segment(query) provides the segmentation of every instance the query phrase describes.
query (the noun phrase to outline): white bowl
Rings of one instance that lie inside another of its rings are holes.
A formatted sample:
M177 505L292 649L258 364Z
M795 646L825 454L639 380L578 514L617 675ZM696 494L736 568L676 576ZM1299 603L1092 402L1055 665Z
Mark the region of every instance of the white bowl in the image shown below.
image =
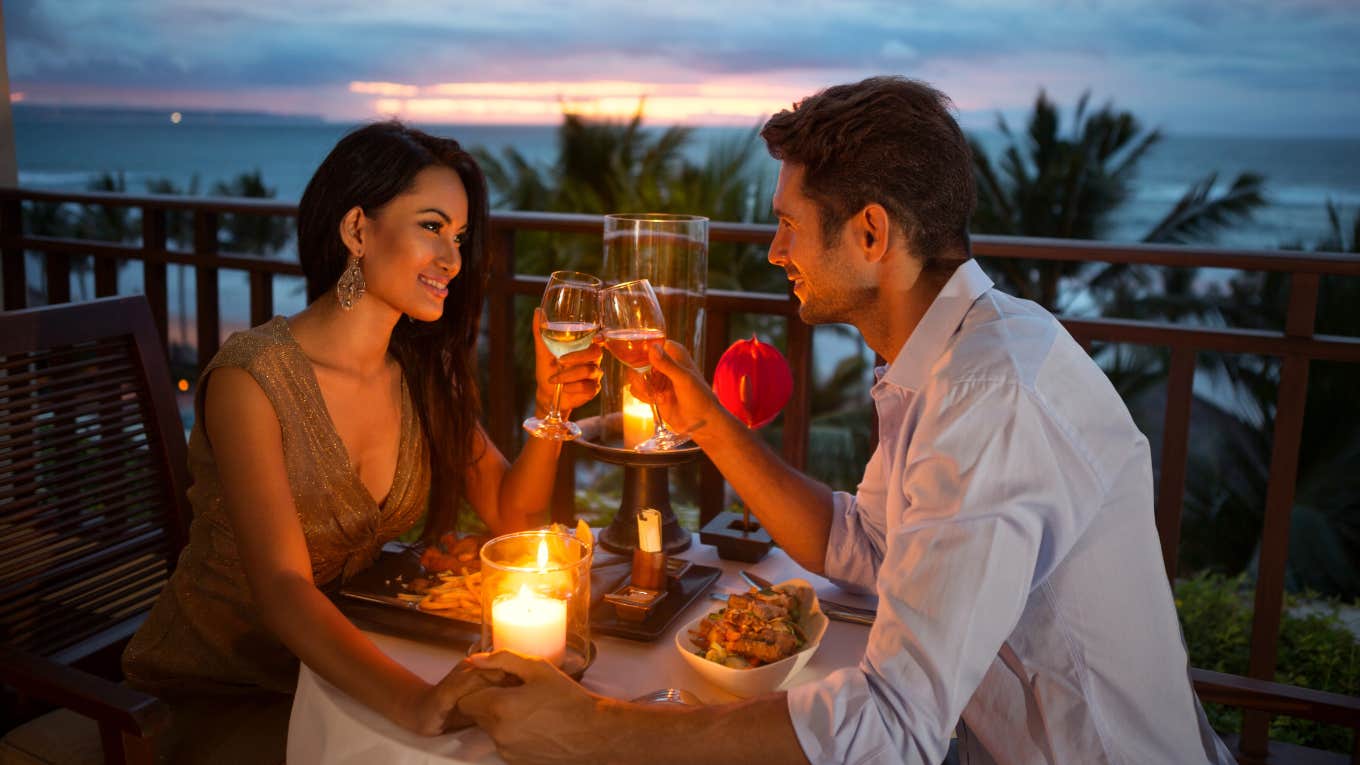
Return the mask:
M797 592L802 602L803 617L801 626L807 641L802 649L788 657L758 667L737 669L713 662L696 653L697 647L691 642L690 631L695 629L708 617L709 611L682 627L676 636L676 646L685 661L705 680L734 695L744 698L785 689L789 683L808 663L816 651L827 628L828 620L821 610L812 586L804 580L792 579L775 585L776 589Z

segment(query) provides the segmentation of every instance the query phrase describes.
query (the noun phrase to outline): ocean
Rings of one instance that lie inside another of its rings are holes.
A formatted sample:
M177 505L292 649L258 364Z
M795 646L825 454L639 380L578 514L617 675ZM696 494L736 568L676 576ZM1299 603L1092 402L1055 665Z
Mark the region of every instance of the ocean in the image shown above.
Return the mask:
M18 104L14 109L20 184L27 186L68 190L83 189L92 175L102 172L123 173L130 192L143 193L147 181L166 177L185 189L197 178L199 193L242 172L258 169L279 200L296 201L315 167L350 125L268 115L185 113L177 125L166 112L41 107ZM1265 176L1269 206L1258 212L1254 221L1231 228L1215 244L1234 247L1272 248L1294 244L1311 245L1327 232L1325 205L1329 199L1349 212L1360 205L1360 138L1219 137L1170 134L1154 147L1140 164L1133 198L1121 208L1106 239L1135 242L1173 206L1190 184L1215 171L1224 186L1239 172L1252 171ZM425 128L495 152L512 145L529 159L547 166L557 154L555 126L438 125ZM698 128L686 152L697 161L715 144L740 138L748 128ZM973 132L994 156L1002 137L995 132ZM756 161L772 178L778 165L759 150Z
M165 177L181 188L195 186L200 194L208 193L214 184L257 169L280 200L297 201L315 167L351 125L259 114L217 114L186 112L176 124L166 112L41 107L19 104L14 109L18 166L21 186L81 191L97 173L122 173L131 193L144 193L147 182ZM1214 245L1263 248L1313 244L1327 232L1326 201L1341 205L1347 221L1360 203L1360 139L1214 137L1167 134L1141 162L1133 197L1120 209L1106 238L1117 241L1137 241L1168 211L1192 183L1215 171L1224 185L1240 172L1252 171L1265 176L1269 205L1250 222L1231 227ZM496 152L511 145L532 161L548 166L557 154L555 126L438 125L421 127ZM220 280L223 332L244 328L248 321L248 287L244 274L223 271ZM180 307L194 305L193 282L171 267L171 342L193 340L191 320ZM817 376L828 375L843 354L866 351L841 335L818 331ZM713 145L742 138L749 128L698 128L686 150L690 159L701 160ZM276 289L276 311L289 315L304 305L300 280L281 280ZM120 292L141 292L141 269L135 263L120 272ZM994 156L1002 142L999 133L973 133ZM778 165L760 150L755 161L773 179ZM76 277L73 295L90 289L88 274ZM30 267L30 279L41 278L40 269Z

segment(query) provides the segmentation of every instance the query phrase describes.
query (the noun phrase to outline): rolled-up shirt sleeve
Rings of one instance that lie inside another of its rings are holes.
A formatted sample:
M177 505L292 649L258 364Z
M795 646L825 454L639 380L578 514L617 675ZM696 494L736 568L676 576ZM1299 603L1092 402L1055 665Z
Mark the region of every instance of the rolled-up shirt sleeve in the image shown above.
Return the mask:
M1019 620L1032 587L1044 577L1046 562L1062 556L1099 504L1100 489L1088 465L1040 400L1017 384L956 384L931 405L915 431L898 434L895 463L877 467L888 489L886 539L876 579L880 607L861 665L841 670L818 682L796 687L788 692L788 709L801 746L811 763L937 763L943 759L953 728L999 650ZM851 502L837 516L828 553L828 573L835 548L836 573L860 582L873 545ZM862 554L864 564L850 560Z
M885 483L880 455L877 450L867 465L864 476L855 494L833 492L833 517L829 532L824 570L826 577L839 586L851 591L873 594L879 569L883 560L885 545L885 534L881 523L875 524L872 519L883 518L883 503L885 495Z

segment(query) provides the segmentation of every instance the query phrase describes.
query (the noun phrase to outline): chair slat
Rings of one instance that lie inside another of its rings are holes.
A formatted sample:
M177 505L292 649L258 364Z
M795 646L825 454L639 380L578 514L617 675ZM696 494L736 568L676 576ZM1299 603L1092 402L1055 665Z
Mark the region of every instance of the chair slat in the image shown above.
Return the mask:
M35 421L30 412L18 412L0 418L0 437L18 433L29 433L35 428L71 427L67 422L71 417L82 418L72 421L77 424L97 422L97 418L108 413L126 410L138 406L138 402L130 397L131 391L127 391L129 395L121 395L104 399L94 399L90 398L55 402L47 410L49 417Z
M54 553L42 546L57 539L78 538L82 534L89 535L97 533L108 539L111 531L127 523L139 523L155 515L157 494L145 487L139 493L125 497L118 504L106 506L97 511L79 515L57 514L49 523L21 528L4 534L5 542L32 548L31 552L15 556L13 560L7 560L4 568L0 570L6 573L16 570L18 565L35 557L51 557Z
M83 353L64 359L51 357L11 356L0 359L0 397L12 394L13 390L40 379L59 379L65 375L92 368L108 369L114 366L127 364L127 354L125 349L121 348L99 353Z
M128 360L127 343L120 342L110 345L100 344L77 348L73 347L60 352L49 352L14 354L0 358L0 378L5 386L16 385L41 377L55 377L74 371L91 368L107 368L112 365L126 364Z
M62 487L58 484L51 484L47 488L62 488L58 494L37 491L44 486L31 480L16 488L7 488L0 498L13 497L13 502L6 507L6 513L13 521L22 521L32 516L32 511L45 507L76 508L88 503L90 493L101 489L128 488L140 482L155 478L140 472L130 472L126 465L109 464L96 466L83 476L80 483L72 486Z
M96 597L85 600L72 600L64 601L51 599L28 604L23 608L5 612L4 642L31 650L56 650L56 643L65 646L80 640L92 630L104 628L92 626L95 622L126 618L129 610L147 610L153 605L157 593L168 577L168 569L162 564L134 578L121 582L121 586L104 590ZM69 639L59 640L60 635L70 632ZM86 624L84 629L71 629L77 624ZM53 646L45 646L43 642L54 642ZM46 632L46 638L37 639Z
M125 427L106 431L96 437L78 438L58 445L49 443L47 450L66 454L65 458L55 458L49 455L33 454L26 459L10 462L0 463L0 482L16 479L23 474L38 471L49 476L78 467L85 469L97 460L102 463L112 459L128 460L133 457L146 458L141 453L146 451L146 434L139 423L133 423ZM79 445L79 449L65 448Z
M36 373L21 384L14 381L0 392L0 400L17 401L41 396L45 408L51 406L53 402L63 397L75 401L87 400L87 396L103 390L113 389L120 393L136 393L135 367L125 362L116 364L112 363L97 367L87 366L59 374Z
M73 429L58 436L51 436L47 433L39 434L31 432L27 435L8 438L0 437L0 450L12 459L22 458L33 446L34 441L41 440L45 448L57 449L71 447L93 436L87 432ZM121 432L136 433L146 432L142 422L143 414L138 408L125 406L106 415L102 421L103 429L99 435Z
M132 569L121 568L116 575L96 571L86 575L81 574L46 580L44 585L10 599L0 609L0 618L6 623L16 622L35 607L45 603L64 603L75 602L75 595L80 595L79 600L98 599L127 588L129 583L135 584L167 572L165 559L152 550L140 555L141 561Z
M123 570L120 575L102 580L82 580L62 586L59 594L55 591L43 593L41 597L26 597L9 604L1 611L5 624L22 624L29 620L49 627L64 619L52 610L84 609L93 612L100 612L100 605L123 600L127 594L143 592L147 587L163 584L169 573L164 560L157 561L155 554L142 555L143 565L133 570Z
M88 537L80 538L58 539L51 547L48 555L6 572L6 581L12 576L18 577L20 581L10 581L0 589L0 597L10 597L15 593L31 588L33 584L32 578L40 572L43 577L79 576L85 570L110 565L121 556L130 555L133 548L162 533L162 529L149 521L125 530L104 545Z
M6 354L0 354L0 371L5 371L30 362L35 359L43 359L55 364L77 363L89 358L112 360L116 361L127 357L127 337L119 336L79 343L35 349L31 347Z
M148 523L139 535L127 537L110 545L96 545L94 549L87 548L87 554L70 560L69 549L63 563L45 567L43 571L45 576L59 577L77 574L84 568L91 568L103 565L110 565L122 556L139 554L145 550L165 545L165 530ZM0 590L0 598L8 597L9 593L16 589L19 583L12 583Z

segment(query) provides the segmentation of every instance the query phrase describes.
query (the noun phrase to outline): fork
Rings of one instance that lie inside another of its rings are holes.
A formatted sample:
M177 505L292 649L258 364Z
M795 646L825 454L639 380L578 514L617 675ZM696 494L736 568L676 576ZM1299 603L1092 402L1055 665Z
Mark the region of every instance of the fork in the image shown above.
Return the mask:
M693 693L687 690L675 688L664 688L649 692L631 700L632 702L644 704L675 704L695 706L700 706L704 703Z
M819 598L819 602L829 618L836 618L840 615L848 615L858 618L845 620L871 625L876 617L876 609L859 607ZM751 586L761 590L774 588L772 582L748 570L741 570L739 575Z

